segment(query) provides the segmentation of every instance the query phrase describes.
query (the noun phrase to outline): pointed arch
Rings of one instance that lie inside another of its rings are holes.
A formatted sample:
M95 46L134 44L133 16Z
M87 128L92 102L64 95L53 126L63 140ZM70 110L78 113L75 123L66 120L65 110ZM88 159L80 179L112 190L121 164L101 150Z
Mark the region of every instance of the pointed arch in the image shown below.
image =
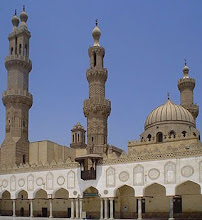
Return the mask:
M33 196L35 198L47 198L47 193L44 189L40 188L38 188L38 189L34 191Z
M62 187L58 188L57 189L53 191L52 196L52 198L56 198L54 199L60 198L64 198L68 199L69 197L69 191Z
M151 196L151 197L153 196L148 194L150 193L154 195L159 195L163 194L161 195L166 195L166 190L165 186L162 185L158 183L153 183L151 184L150 184L144 187L143 191L143 195L146 196Z
M95 193L99 194L99 193L98 189L93 186L90 186L86 188L83 190L83 196L84 194L85 193Z
M7 198L8 196L10 200L11 196L11 193L7 190L3 190L2 192L1 190L0 197L2 200L4 196L5 197Z
M15 197L18 198L22 199L23 198L28 199L28 192L25 190L21 189L19 190L15 193ZM23 197L22 198L22 196L23 196Z
M185 194L188 195L201 194L201 187L198 183L188 180L189 181L185 181L177 185L175 189L175 194L177 195L181 195Z

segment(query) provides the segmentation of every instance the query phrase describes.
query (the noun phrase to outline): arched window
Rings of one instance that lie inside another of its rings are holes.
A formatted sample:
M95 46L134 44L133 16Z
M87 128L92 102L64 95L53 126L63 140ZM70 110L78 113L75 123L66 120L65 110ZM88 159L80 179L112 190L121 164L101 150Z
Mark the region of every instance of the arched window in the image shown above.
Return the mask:
M156 142L158 143L163 142L163 136L162 132L158 132L156 135Z
M147 137L150 142L152 137L151 135L151 133L150 135L149 133Z
M19 53L21 56L21 50L22 46L23 45L19 44Z
M173 138L171 137L175 138L176 136L176 135L175 131L171 130L169 133L169 138Z
M28 47L27 49L27 44L25 44L24 52L24 56L27 56L27 51Z
M196 133L194 132L193 133L193 134L196 138Z
M72 137L72 141L74 144L75 139L74 141L74 133Z
M96 53L94 53L94 68L96 65Z
M26 156L27 155L23 154L23 164L27 163L26 162Z
M79 141L79 133L78 135L78 143Z
M182 133L184 138L185 136L186 138L187 133L188 132L184 131Z
M10 52L11 55L13 55L13 47L11 47Z

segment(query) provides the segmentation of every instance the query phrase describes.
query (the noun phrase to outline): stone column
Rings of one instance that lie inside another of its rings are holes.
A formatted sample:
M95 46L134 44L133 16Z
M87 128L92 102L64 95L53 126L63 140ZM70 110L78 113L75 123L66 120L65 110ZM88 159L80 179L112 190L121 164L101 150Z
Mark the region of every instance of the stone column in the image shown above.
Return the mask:
M173 215L174 212L173 207L173 199L175 198L171 197L170 198L170 209L169 216L169 220L174 220Z
M49 199L50 205L50 214L49 218L53 218L53 212L52 199Z
M142 199L140 198L138 198L138 220L142 220Z
M110 219L114 219L113 213L114 211L114 206L113 208L114 203L113 205L114 198L110 198L109 201L110 199Z
M76 199L76 219L80 218L79 217L79 206L78 199Z
M104 219L108 219L108 199L106 198L104 199L105 207L105 214Z
M31 199L30 202L30 216L31 218L34 217L33 212L33 199Z
M74 199L71 199L71 219L74 219Z
M16 217L16 212L15 214L16 210L16 201L17 200L13 199L13 217Z
M79 206L80 210L80 219L82 219L82 214L83 210L82 209L83 201L84 200L80 199L80 208Z
M103 200L104 199L100 198L100 219L103 219Z

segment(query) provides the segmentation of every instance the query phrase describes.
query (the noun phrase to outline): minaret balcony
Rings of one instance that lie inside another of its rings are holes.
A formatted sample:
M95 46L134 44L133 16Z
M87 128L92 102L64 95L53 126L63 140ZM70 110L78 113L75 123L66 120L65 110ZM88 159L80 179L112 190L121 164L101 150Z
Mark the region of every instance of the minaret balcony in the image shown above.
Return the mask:
M6 57L5 62L5 66L8 70L11 66L12 67L15 65L22 66L28 69L29 73L31 71L32 67L32 62L29 58L28 56L24 56L16 54L14 55L10 55Z

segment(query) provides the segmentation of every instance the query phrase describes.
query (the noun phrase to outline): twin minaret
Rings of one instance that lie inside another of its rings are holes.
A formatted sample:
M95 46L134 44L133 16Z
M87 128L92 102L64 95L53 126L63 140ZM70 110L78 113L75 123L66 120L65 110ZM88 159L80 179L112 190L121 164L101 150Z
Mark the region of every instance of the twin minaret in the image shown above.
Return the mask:
M32 68L32 63L29 57L29 40L31 36L26 24L28 17L24 7L20 15L21 22L19 27L19 20L15 12L12 18L13 30L8 36L9 42L9 54L6 58L5 62L5 66L8 72L7 77L7 90L3 92L2 100L6 108L6 129L5 139L1 147L1 164L7 165L10 164L18 164L29 162L29 146L28 133L29 111L33 102L32 96L29 92L29 74ZM101 34L96 21L96 25L92 33L94 44L88 51L90 59L90 68L87 70L86 75L89 85L89 98L85 100L83 108L84 114L87 119L87 154L102 154L107 153L107 121L111 111L111 102L105 98L105 85L108 73L103 64L105 52L104 48L100 46L99 41ZM195 80L189 77L189 69L186 64L183 70L184 74L184 77L178 81L178 86L181 96L181 105L188 110L189 109L195 120L199 112L199 107L193 101L193 92L195 85ZM72 130L72 142L71 147L76 148L86 148L85 139L85 129L78 123Z
M29 162L29 146L28 133L29 111L32 105L32 96L29 92L29 73L32 68L32 63L29 58L29 40L31 36L26 24L28 17L23 6L23 11L21 12L20 17L21 22L19 27L19 20L15 12L14 16L12 18L13 29L12 30L8 37L9 41L9 54L6 58L5 62L5 66L7 70L7 90L3 92L2 98L4 106L6 107L6 125L5 138L1 147L1 164L15 164L20 165L18 164Z

